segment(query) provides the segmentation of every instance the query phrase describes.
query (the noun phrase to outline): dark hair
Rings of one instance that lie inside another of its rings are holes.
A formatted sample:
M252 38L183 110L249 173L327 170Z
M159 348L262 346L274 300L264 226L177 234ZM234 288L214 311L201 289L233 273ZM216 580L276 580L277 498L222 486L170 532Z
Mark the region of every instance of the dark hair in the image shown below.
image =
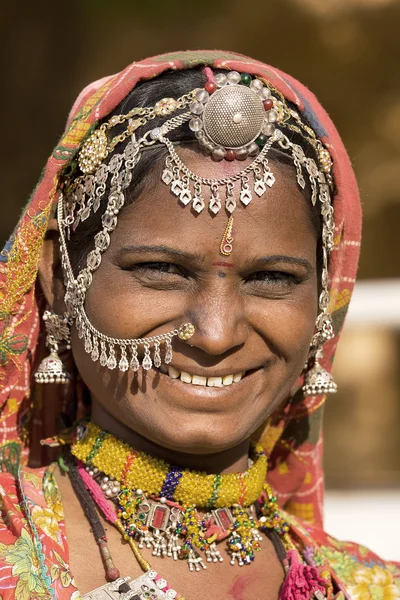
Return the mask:
M201 66L192 69L175 71L167 70L159 76L153 79L140 82L104 121L108 121L113 115L125 114L135 107L141 107L154 106L156 102L162 98L169 97L176 99L196 88L203 87L207 80ZM104 213L107 193L103 197L102 207L84 222L80 224L68 243L68 249L74 271L77 272L85 266L85 259L88 252L92 249L94 236L100 229L102 212ZM150 176L161 172L161 165L167 154L167 150L164 145L156 145L143 152L139 162L134 169L132 181L125 193L125 205L131 204L142 192ZM322 225L319 201L313 206L311 200L311 191L306 180L305 194L310 217L318 239L318 252L317 256L318 272L321 267L321 235ZM312 158L318 163L316 153L311 144L301 135L286 127L280 127L291 141L301 146L306 156ZM189 128L187 123L171 132L168 137L173 141L182 144L193 142L193 133ZM269 152L268 157L271 162L283 163L292 166L294 178L295 172L291 156L280 150L273 148ZM165 121L165 117L160 117L150 121L140 129L141 134L160 125ZM120 153L125 145L119 144L114 152ZM117 136L119 132L116 127L112 132ZM287 101L289 108L297 108ZM224 72L219 69L213 73ZM307 122L302 117L303 122L309 126Z

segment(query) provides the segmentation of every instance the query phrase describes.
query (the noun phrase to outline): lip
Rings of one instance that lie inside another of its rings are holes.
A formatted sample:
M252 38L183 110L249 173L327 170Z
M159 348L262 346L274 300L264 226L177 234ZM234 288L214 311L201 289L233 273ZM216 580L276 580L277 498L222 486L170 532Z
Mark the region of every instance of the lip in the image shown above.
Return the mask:
M261 366L259 368L248 370L241 380L238 382L229 386L218 387L214 387L191 385L183 382L179 379L173 379L169 377L169 375L158 370L159 377L162 378L163 384L170 388L173 393L181 395L196 397L204 399L208 398L213 399L224 396L234 398L236 392L242 392L243 388L249 385L253 386L253 380L261 370ZM208 377L212 377L214 375L208 375Z
M188 373L192 376L197 376L209 378L214 377L220 377L222 378L229 375L234 375L240 373L244 373L242 379L244 379L249 375L263 367L259 367L261 366L245 369L240 369L236 368L231 370L225 369L214 373L209 371L202 370L196 366L196 370L191 370L191 368L181 367L174 364L168 364L179 372L184 372ZM162 367L158 369L162 374L167 374L167 368L164 364Z

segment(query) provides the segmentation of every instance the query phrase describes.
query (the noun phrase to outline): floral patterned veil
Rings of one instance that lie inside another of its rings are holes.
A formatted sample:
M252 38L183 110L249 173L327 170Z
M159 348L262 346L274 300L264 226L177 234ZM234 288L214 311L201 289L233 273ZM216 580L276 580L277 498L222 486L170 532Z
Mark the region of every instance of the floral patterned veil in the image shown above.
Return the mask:
M336 336L325 346L324 367L330 370L332 361L354 284L359 253L361 218L360 202L354 174L344 146L330 118L309 90L293 78L270 66L238 54L216 51L196 51L161 55L131 64L121 72L93 83L83 90L72 108L66 130L53 152L13 234L0 255L0 446L12 441L21 445L23 459L33 466L48 463L53 457L52 449L40 447L39 440L55 433L57 416L61 411L75 417L84 414L81 389L75 378L70 386L58 386L62 391L45 390L46 386L35 386L33 382L34 369L42 355L43 341L41 318L44 308L43 295L36 280L44 236L57 199L59 178L93 128L119 104L139 81L153 78L168 69L185 69L201 65L248 73L264 78L297 107L331 154L337 192L334 199L335 223L335 247L330 260L331 308ZM320 396L303 397L300 380L297 392L284 408L276 412L261 434L261 440L269 458L269 481L277 492L280 503L291 513L319 526L322 522L323 490L321 423L325 398Z

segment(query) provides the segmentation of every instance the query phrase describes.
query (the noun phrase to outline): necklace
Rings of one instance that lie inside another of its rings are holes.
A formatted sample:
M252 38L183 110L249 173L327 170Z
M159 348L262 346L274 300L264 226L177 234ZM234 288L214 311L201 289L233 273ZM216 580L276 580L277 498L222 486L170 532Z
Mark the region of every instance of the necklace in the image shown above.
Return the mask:
M96 488L117 505L117 516L127 537L138 541L139 549L146 545L155 556L186 560L191 571L198 571L206 568L205 562L222 562L223 558L216 542L227 540L227 549L232 566L237 562L241 566L252 563L260 548L261 534L271 528L279 534L286 549L293 547L288 534L289 527L280 515L274 494L265 481L267 470L267 459L260 446L254 445L252 449L253 464L244 472L222 475L212 475L180 468L136 450L90 422L80 433L79 438L71 448L72 454L81 461L87 473L93 478L95 487L90 492L97 497ZM199 513L201 509L208 509L202 518Z
M111 583L103 584L85 596L83 600L116 600L147 600L184 600L186 599L169 586L168 582L158 574L144 558L135 540L136 534L129 535L112 504L107 500L114 495L114 500L120 496L124 489L122 483L108 476L89 464L85 466L69 453L64 453L65 461L60 458L60 466L67 471L97 541L104 564L107 578ZM289 600L300 585L302 592L305 581L309 597L319 600L326 598L324 593L331 584L321 576L316 568L304 564L288 535L288 527L281 515L271 488L266 483L261 497L257 504L257 528L269 537L285 570L285 577L281 596L283 600ZM99 510L110 524L114 525L128 543L135 557L142 569L143 574L133 580L129 577L120 577L118 569L115 568L107 546L107 539L96 510ZM248 522L253 516L254 507L235 506L231 508L240 508L242 517ZM174 506L171 501L160 502L160 498L153 497L146 500L154 505L158 503L184 510L184 507ZM241 537L240 522L238 527L233 526L232 535ZM192 505L192 518L197 509ZM79 435L81 441L86 436ZM175 558L186 558L180 555ZM80 432L86 433L86 428ZM145 496L141 489L141 496Z
M254 462L247 470L241 473L217 474L208 474L171 465L160 459L139 451L90 422L80 433L79 438L73 445L71 451L73 455L84 463L103 472L125 488L142 490L149 496L164 498L184 506L194 505L209 509L228 507L238 504L248 506L256 502L261 495L267 472L267 459L261 445L253 444L251 457Z
M119 594L119 600L185 600L185 598L177 593L174 589L169 586L167 581L163 578L154 570L149 570L133 580L129 577L120 578L113 582L107 583L83 596L83 600L115 600L116 595Z

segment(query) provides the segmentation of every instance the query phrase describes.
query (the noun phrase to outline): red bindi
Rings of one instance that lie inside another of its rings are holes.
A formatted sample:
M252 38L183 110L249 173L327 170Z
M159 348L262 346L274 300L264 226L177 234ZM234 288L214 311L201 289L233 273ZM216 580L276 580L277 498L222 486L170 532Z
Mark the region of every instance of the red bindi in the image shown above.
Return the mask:
M212 263L212 266L231 267L235 266L231 263L221 261L220 263L219 261L217 262Z

